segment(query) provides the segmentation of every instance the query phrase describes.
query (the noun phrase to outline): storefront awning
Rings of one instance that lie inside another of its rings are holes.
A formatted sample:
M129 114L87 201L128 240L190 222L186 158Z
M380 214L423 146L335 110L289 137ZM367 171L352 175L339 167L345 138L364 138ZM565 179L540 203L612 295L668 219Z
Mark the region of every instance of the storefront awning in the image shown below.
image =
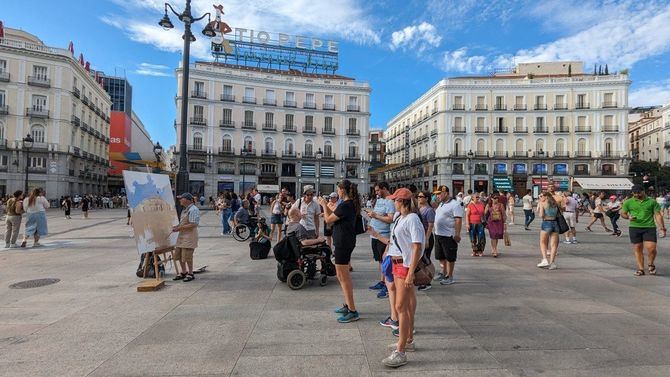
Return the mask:
M575 180L579 185L582 189L591 190L630 190L633 185L629 179L622 177L614 177L608 178L601 177L597 178L575 178Z
M493 183L494 189L498 190L509 191L513 191L513 187L510 178L506 177L494 177L493 179Z

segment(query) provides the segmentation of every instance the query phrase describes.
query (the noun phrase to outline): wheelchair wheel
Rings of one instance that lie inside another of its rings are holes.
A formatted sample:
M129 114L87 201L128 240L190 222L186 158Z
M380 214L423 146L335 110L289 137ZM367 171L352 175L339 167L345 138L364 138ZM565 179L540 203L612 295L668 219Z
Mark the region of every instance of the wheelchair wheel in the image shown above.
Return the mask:
M244 224L238 224L234 229L232 233L233 234L233 238L238 241L241 242L245 241L250 238L251 234L251 232L248 226Z
M299 270L292 270L287 277L287 283L289 287L293 290L297 290L302 288L305 284L307 279L306 280L306 276L303 271Z

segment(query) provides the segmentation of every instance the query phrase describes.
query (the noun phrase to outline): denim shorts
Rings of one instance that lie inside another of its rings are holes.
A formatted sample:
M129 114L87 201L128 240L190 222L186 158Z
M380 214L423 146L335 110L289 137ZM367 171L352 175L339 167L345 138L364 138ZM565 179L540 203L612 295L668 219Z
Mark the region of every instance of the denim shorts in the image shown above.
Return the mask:
M541 225L541 229L546 232L551 233L559 233L559 229L557 221L553 220L543 220Z

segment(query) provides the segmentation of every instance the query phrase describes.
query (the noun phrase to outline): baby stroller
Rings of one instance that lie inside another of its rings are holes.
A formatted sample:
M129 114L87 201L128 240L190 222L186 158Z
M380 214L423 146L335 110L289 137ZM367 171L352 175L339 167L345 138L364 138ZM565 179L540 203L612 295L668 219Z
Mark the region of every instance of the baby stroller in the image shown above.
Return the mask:
M320 286L326 286L328 276L335 276L335 265L330 261L331 250L325 243L308 247L303 247L294 233L290 233L278 243L275 246L273 250L275 257L278 262L277 267L277 276L280 281L286 282L289 287L294 290L302 289L308 280L316 280L317 272L320 272ZM321 270L317 270L317 262L321 264Z

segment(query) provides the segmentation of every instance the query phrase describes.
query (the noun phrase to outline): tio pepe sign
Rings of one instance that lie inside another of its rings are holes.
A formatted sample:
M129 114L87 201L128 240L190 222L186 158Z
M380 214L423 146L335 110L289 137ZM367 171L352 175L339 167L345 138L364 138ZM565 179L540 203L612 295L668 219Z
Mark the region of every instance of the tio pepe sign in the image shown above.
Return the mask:
M301 49L308 49L318 51L326 51L332 53L338 53L338 42L335 41L301 36L293 36L282 33L276 33L276 38L271 38L272 33L265 31L256 31L252 29L240 28L234 28L234 35L235 41L244 42L276 45L282 47L293 47Z

